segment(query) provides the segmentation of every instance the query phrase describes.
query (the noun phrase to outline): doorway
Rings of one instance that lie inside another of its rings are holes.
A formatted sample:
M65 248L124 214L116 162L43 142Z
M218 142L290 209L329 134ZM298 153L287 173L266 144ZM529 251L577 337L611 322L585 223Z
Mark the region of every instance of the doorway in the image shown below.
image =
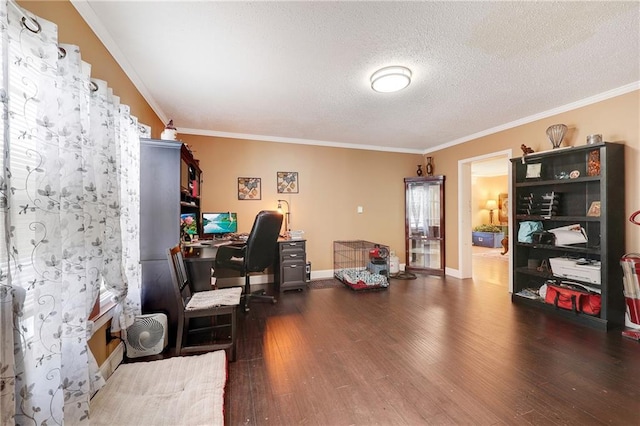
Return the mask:
M489 191L485 193L474 188L474 181L478 180L480 176L507 174L507 186L506 199L508 200L512 191L511 184L511 168L508 160L512 157L512 150L505 150L467 159L459 160L458 165L458 221L459 238L458 245L459 273L461 278L472 278L474 274L474 250L477 256L481 249L472 245L472 229L480 222L489 222L489 210L484 208L487 200L501 201L497 199L499 194ZM512 267L511 262L507 262L508 290L512 291ZM512 223L506 214L507 224L505 231L508 235L512 235ZM490 269L501 266L495 264L488 269L484 268L484 273L494 274ZM487 258L493 257L495 248L487 250ZM510 237L508 251L510 253L513 242ZM505 279L503 272L499 279L502 283ZM498 212L494 211L494 221L496 221ZM491 261L486 259L485 265L490 265ZM504 264L500 270L504 271ZM494 257L493 263L497 262Z

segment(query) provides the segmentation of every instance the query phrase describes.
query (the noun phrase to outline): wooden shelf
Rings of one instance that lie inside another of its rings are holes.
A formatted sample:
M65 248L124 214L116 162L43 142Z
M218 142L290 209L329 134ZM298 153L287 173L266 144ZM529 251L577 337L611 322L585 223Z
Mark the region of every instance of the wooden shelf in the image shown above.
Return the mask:
M515 272L523 274L527 274L533 276L543 278L546 280L554 279L555 280L568 280L567 278L559 276L554 275L551 271L540 271L536 269L525 267L516 267ZM601 290L601 285L579 280L572 279L569 281L573 281L587 287Z
M526 215L517 214L516 217L517 220L542 221L572 222L600 222L600 217L580 216L560 216L556 215L552 216Z
M586 247L568 246L550 245L544 244L524 243L518 242L514 245L522 247L528 247L534 249L540 249L557 251L569 253L582 254L600 254L601 250L600 247Z
M553 305L547 304L543 301L539 299L532 299L515 294L512 294L512 302L533 307L568 320L594 328L600 329L605 331L610 329L615 328L615 324L596 316L572 312L572 311L555 308Z
M579 323L606 330L624 325L625 306L622 284L622 272L618 262L625 252L625 211L619 207L625 205L624 154L624 144L606 143L549 151L512 159L512 186L514 190L511 217L515 234L519 229L520 222L539 221L545 231L570 224L579 224L587 236L587 243L567 246L514 242L512 255L513 287L512 301L535 307ZM577 314L516 294L526 288L537 289L549 279L573 281L601 292L602 308L599 317ZM530 259L545 260L568 255L573 258L586 257L600 260L600 285L556 276L550 271L540 271L526 267ZM533 203L530 207L540 209L545 200L549 200L552 192L557 202L554 206L556 215L533 215L517 214L519 201L524 204ZM540 179L530 179L526 177L528 164L540 164ZM595 201L600 202L601 209L598 217L586 216L590 207ZM580 176L573 179L556 179L560 175L576 174ZM598 176L589 176L588 171L599 170Z
M515 183L515 187L520 188L526 187L549 186L561 185L570 184L577 184L587 182L597 181L602 178L599 176L589 176L585 177L581 177L573 179L561 179L539 180L528 180L524 182Z

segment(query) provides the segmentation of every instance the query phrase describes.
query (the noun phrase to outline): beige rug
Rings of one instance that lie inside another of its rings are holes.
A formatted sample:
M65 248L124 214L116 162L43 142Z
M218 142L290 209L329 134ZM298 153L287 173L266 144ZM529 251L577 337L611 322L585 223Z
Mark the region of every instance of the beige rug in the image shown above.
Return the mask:
M496 249L494 250L489 250L481 252L473 253L473 257L492 258L502 259L503 260L508 261L510 257L508 252L504 255L501 254L502 250L503 249Z

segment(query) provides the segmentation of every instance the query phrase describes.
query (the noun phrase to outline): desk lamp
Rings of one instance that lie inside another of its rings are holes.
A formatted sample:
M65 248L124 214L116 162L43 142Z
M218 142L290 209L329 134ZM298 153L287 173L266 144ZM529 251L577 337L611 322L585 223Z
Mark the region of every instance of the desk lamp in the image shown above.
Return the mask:
M286 231L290 231L290 208L289 203L285 200L277 200L278 204L277 206L277 210L281 213L283 213L282 208L282 204L280 203L286 203L287 211L285 214L284 226Z

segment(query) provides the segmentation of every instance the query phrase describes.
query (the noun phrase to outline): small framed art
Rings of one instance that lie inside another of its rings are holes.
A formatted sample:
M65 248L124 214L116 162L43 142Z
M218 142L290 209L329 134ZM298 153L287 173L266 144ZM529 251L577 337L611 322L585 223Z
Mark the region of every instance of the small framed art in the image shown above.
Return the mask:
M541 174L541 168L542 164L540 163L530 163L532 164L527 164L526 173L526 178L529 179L540 178Z
M500 223L507 223L509 215L509 202L507 193L499 193L498 196L498 219Z
M601 203L600 201L593 201L591 204L587 213L587 216L594 217L600 217Z
M298 178L298 172L277 172L277 193L299 193Z
M238 200L261 200L261 178L249 177L238 177Z

